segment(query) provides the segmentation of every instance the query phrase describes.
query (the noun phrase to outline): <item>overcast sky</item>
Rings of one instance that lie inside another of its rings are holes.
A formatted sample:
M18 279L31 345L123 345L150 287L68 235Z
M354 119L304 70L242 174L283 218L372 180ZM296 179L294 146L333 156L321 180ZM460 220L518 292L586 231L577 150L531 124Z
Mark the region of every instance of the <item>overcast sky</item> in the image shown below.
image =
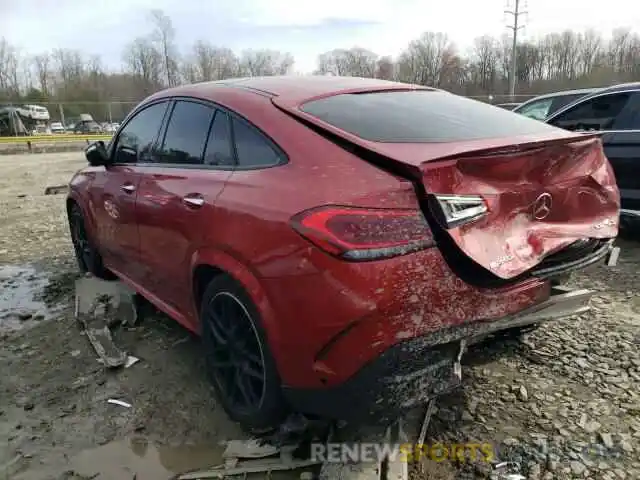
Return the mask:
M248 48L268 48L291 52L296 58L296 71L308 72L314 69L317 55L333 48L359 46L370 49L381 55L397 55L412 39L429 30L447 32L463 52L471 45L473 38L485 34L500 35L506 32L505 0L207 0L0 0L0 34L27 54L59 48L76 48L92 54L101 54L106 64L119 67L123 48L134 36L146 34L151 28L148 18L149 8L161 8L173 20L178 45L183 51L197 39L205 39L217 45L229 47L237 51ZM592 27L608 35L614 27L640 27L640 0L521 0L528 12L523 39L567 28L582 30Z

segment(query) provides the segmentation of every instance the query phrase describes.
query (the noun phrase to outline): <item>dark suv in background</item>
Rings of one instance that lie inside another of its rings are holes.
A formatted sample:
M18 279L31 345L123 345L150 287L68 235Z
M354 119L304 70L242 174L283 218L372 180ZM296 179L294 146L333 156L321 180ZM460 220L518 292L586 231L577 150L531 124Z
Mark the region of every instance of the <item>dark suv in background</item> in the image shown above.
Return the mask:
M604 150L614 170L621 197L621 224L628 227L632 226L636 228L640 225L640 82L617 85L604 89L600 89L561 109L547 118L546 123L568 130L577 131L601 132Z

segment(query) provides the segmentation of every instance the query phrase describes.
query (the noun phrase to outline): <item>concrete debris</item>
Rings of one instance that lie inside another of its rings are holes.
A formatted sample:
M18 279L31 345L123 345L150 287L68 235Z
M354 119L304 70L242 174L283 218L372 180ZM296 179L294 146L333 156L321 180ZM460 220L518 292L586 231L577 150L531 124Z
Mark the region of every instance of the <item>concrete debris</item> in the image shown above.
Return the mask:
M108 368L128 367L136 363L139 359L131 357L117 347L112 339L110 328L121 324L134 325L137 319L137 314L133 298L133 292L119 282L109 282L90 276L76 280L75 315L76 319L80 322L87 336L99 357L101 363Z

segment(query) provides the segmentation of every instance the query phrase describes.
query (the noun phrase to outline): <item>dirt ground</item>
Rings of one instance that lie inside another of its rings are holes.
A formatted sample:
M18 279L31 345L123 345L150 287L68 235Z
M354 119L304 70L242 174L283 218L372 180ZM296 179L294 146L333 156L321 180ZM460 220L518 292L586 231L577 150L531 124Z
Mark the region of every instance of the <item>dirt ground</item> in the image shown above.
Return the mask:
M128 369L110 373L103 368L73 318L72 305L75 268L64 211L64 195L44 196L45 186L66 183L73 172L85 164L81 153L53 154L0 156L0 413L0 477L20 480L71 479L166 479L174 473L219 463L223 440L243 438L217 405L204 375L200 344L175 323L160 315L145 320L141 326L115 332L116 344L142 360ZM518 462L518 470L531 479L591 478L596 479L640 479L640 409L640 241L618 240L622 250L618 268L597 270L574 277L573 284L597 290L592 311L577 318L548 324L520 339L503 339L475 347L467 355L463 389L440 400L429 434L429 443L490 443L498 458ZM424 474L413 472L414 479L486 478L491 473L488 463L470 460L456 465L447 460L437 463L427 461ZM131 408L110 404L108 398L130 402Z

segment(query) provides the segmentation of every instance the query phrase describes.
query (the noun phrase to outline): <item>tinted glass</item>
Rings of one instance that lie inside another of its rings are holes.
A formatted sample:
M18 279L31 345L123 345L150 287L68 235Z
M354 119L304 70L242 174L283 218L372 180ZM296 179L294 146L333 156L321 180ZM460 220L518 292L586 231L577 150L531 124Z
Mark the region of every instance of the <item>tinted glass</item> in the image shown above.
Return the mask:
M361 94L343 94L305 103L301 108L305 112L314 116L338 128L367 140L382 142L445 142L514 136L550 132L552 128L542 123L500 108L477 101L444 92L424 91L404 91L400 92L377 92Z
M614 128L617 130L640 130L640 110L637 105L640 104L640 92L636 92L631 95L629 102L633 102L635 104L632 107L627 109L628 114L621 115L616 123Z
M260 132L246 123L233 118L233 131L237 157L238 165L243 166L271 166L280 162L280 157L276 151L271 145L269 140L264 137Z
M230 166L235 164L231 140L230 122L229 115L219 110L215 114L214 122L210 131L203 163L207 165Z
M215 110L211 107L199 103L183 101L177 101L171 115L162 146L158 153L158 161L162 163L177 164L201 164L210 126Z
M586 94L571 94L573 95L568 95L555 98L547 114L547 116L557 111L561 108L566 106L584 96Z
M516 112L522 115L538 120L544 120L548 114L553 101L552 99L543 99L530 103L525 106Z
M551 121L554 125L572 130L604 130L612 128L618 115L622 112L630 97L630 93L618 93L620 94L603 95L592 98L573 106L568 110L562 113Z
M151 151L155 140L162 123L167 106L167 102L163 102L148 107L136 114L126 125L122 130L118 137L115 158L116 163L130 163L151 161Z

